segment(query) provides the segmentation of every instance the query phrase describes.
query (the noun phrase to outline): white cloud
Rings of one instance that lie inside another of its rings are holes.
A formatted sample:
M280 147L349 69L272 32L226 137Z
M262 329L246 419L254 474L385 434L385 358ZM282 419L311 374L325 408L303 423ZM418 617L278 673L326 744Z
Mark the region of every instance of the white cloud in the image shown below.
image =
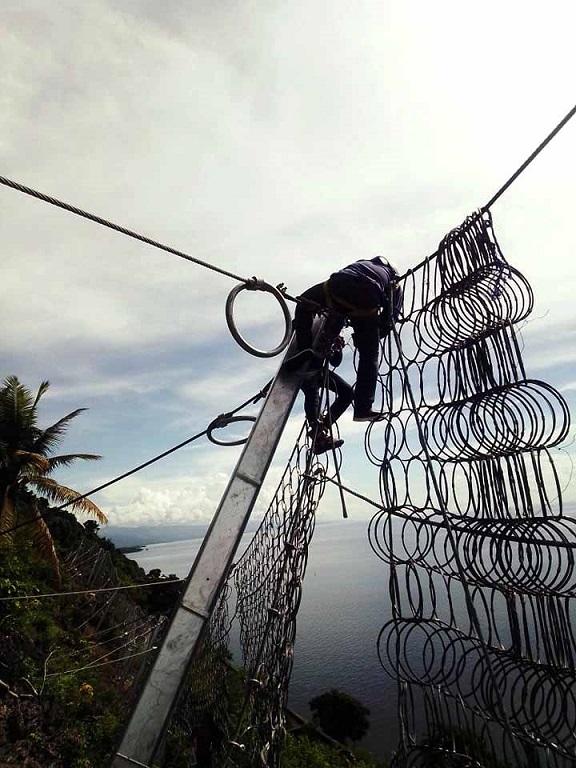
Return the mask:
M473 208L482 205L571 105L564 103L572 88L572 34L576 12L562 2L549 2L545 15L523 4L486 2L480 15L451 0L431 5L309 0L202 4L125 0L46 4L43 0L10 1L2 13L0 172L238 273L286 283L295 294L351 260L383 252L405 269L433 251L441 237ZM92 409L75 433L124 466L180 439L188 426L195 427L262 386L277 365L250 357L235 345L225 328L223 304L232 281L0 187L3 283L0 322L4 364L31 379L49 378L55 382L46 406L52 411L89 404ZM569 391L566 374L559 369L576 358L573 335L576 233L573 226L574 175L569 161L575 140L574 123L566 127L494 208L495 228L506 257L531 280L536 299L533 321L525 330L527 371ZM166 516L195 513L194 499L213 501L233 458L194 450L194 477L180 490L189 473L180 457L127 486L123 496L108 496L127 516L130 499L144 517L156 507ZM243 296L238 303L238 325L259 344L273 343L281 333L277 309L263 296ZM361 426L342 419L346 466L360 486L376 488L373 469L364 466ZM296 437L292 419L285 440Z
M559 322L556 313L552 319L548 316L529 323L519 334L522 352L528 376L536 374L540 376L545 375L555 375L554 367L572 368L576 360L576 332L572 321L568 316L563 322ZM565 370L560 380L550 382L561 387L565 384Z
M216 374L209 370L206 376L196 376L193 380L179 384L176 388L176 394L184 403L193 405L197 408L209 406L211 410L222 412L227 410L252 394L256 395L275 373L279 363L274 361L265 365L257 366L247 366L238 370L228 369L222 369Z
M172 485L161 489L142 486L135 495L131 496L124 505L112 505L108 512L109 523L113 525L132 526L143 524L154 525L199 522L209 522L212 518L227 479L226 475L218 473L206 475L202 478L181 479L176 488Z

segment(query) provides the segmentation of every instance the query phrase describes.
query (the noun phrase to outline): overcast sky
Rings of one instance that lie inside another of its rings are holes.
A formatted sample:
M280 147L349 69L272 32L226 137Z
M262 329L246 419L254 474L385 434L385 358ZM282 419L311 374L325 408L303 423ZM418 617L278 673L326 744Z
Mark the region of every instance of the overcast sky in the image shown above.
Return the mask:
M433 251L444 234L487 200L575 102L573 33L576 14L571 3L486 2L390 0L258 0L88 0L84 2L5 0L2 4L0 173L244 275L285 282L294 294L355 259L384 254L404 270ZM5 188L0 188L3 279L0 312L2 376L14 373L33 388L45 377L53 384L43 410L44 424L81 405L90 408L71 428L65 449L102 453L104 461L64 472L58 478L82 491L188 437L266 383L278 364L249 356L228 336L223 305L233 282ZM547 380L572 400L576 389L574 311L576 233L574 227L576 118L493 208L494 225L505 255L531 282L537 299L532 319L523 331L528 375ZM114 523L209 520L239 452L200 442L96 498ZM361 430L346 416L341 423L345 439L343 479L377 498L377 470L364 459ZM265 343L275 344L282 330L273 304L264 296L251 296L237 306L243 329ZM271 477L276 479L301 419L297 410ZM339 516L331 494L319 510L322 518ZM352 517L371 515L360 503L351 503ZM561 478L568 480L570 462L560 457Z

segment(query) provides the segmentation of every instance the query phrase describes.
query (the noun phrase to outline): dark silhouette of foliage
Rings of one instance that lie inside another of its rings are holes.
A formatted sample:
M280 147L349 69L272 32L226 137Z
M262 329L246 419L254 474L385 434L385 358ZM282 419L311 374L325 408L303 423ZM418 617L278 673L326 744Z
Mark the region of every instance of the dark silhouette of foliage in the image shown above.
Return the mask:
M88 534L97 534L100 529L100 525L97 521L93 520L88 520L83 523L85 529Z
M79 460L97 460L99 456L92 454L72 454L52 455L54 450L62 440L70 422L85 409L77 409L46 428L38 427L38 408L40 400L49 388L49 382L43 381L35 395L14 376L9 376L0 386L0 533L5 532L0 543L8 547L20 534L11 530L22 522L27 522L26 535L34 544L37 551L51 566L56 579L60 582L59 560L50 531L35 502L36 496L28 492L33 491L53 503L70 505L71 509L94 516L99 522L106 523L106 516L91 500L78 498L82 495L58 482L50 475L58 468L68 466ZM21 503L25 496L27 503Z
M377 761L371 755L363 755L353 754L348 751L320 741L311 733L294 735L288 734L282 755L281 768L384 768L385 764Z
M369 722L368 717L370 710L352 696L336 689L332 689L309 701L309 705L313 715L313 721L327 734L341 743L345 743L349 740L354 742L360 740L367 732L369 728Z

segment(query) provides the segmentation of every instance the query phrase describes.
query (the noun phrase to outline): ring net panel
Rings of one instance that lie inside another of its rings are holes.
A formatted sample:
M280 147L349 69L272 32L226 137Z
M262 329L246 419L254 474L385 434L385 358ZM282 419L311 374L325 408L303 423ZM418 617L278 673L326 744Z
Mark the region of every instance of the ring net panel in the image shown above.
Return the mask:
M370 520L369 535L374 552L390 567L391 619L383 626L377 644L382 667L398 684L400 743L395 759L397 766L573 766L576 762L576 707L574 681L576 670L576 578L574 570L575 521L563 516L561 488L553 451L567 436L570 416L563 398L547 383L526 377L514 325L526 319L533 307L533 294L525 278L505 261L494 233L489 213L473 215L444 238L436 254L403 276L404 306L402 319L384 344L380 378L380 409L390 417L369 427L366 437L367 456L379 468L382 509Z

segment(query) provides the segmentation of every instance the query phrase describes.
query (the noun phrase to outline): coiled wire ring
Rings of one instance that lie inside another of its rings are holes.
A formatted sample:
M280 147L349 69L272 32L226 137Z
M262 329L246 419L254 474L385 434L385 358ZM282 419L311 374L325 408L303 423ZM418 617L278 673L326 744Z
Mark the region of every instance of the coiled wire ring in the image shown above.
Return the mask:
M269 284L255 278L247 283L243 283L233 288L227 298L225 309L226 321L231 334L237 343L246 351L255 356L264 358L276 356L284 350L288 345L292 336L292 320L289 308L281 291L277 288ZM271 350L267 351L256 348L247 342L239 332L236 326L234 318L234 303L238 295L245 290L261 290L272 294L278 301L282 310L285 324L285 329L284 336L280 344Z
M254 423L256 421L256 417L250 416L228 416L227 414L223 414L214 419L209 426L206 434L208 439L214 444L225 447L230 446L238 446L247 443L248 437L237 440L229 441L222 441L213 436L213 431L217 429L221 429L226 427L233 423L244 422Z

